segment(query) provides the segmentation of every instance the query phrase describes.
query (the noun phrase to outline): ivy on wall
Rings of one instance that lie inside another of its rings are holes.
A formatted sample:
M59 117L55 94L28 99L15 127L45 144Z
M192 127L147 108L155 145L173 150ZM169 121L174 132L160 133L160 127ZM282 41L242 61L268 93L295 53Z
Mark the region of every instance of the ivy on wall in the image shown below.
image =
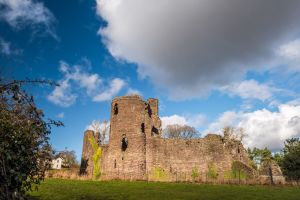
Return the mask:
M232 162L231 170L226 172L225 171L224 178L226 180L246 180L247 178L247 174L244 170L240 163L235 161Z
M101 174L100 163L100 159L102 155L102 150L101 148L96 141L94 137L89 137L88 139L93 151L93 157L92 155L93 165L93 178L96 179L100 178Z
M194 182L196 178L199 177L199 173L197 168L195 166L192 170L192 174L191 175L193 179Z
M208 164L208 170L207 174L208 178L215 179L217 179L218 175L217 169L214 163L212 162Z
M152 177L157 181L162 181L166 179L167 177L167 175L164 169L159 166L155 166L152 172Z

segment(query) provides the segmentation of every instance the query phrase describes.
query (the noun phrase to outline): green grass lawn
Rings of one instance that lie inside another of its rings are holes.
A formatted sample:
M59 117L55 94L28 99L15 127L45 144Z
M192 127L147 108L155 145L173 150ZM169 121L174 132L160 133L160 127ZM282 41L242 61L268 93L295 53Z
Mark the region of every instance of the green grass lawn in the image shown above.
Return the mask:
M260 199L281 200L300 200L300 187L259 186L217 185L196 184L174 183L137 182L113 181L106 182L96 181L63 180L61 179L48 179L40 186L38 191L32 192L28 195L30 200L109 200L146 199L168 199L172 200L179 199L185 199L192 200L196 199L203 200L227 200L231 199L238 200L256 200Z

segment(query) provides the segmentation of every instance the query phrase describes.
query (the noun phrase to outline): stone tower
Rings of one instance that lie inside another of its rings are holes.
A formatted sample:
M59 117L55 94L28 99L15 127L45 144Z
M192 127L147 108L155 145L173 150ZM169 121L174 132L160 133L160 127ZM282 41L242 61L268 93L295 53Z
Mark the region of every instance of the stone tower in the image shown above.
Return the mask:
M94 132L90 130L86 130L84 133L83 143L82 154L80 169L80 174L83 175L91 175L93 170L93 166L92 159L93 151L90 143L89 140L90 137L96 138L97 137Z
M111 111L109 143L108 157L107 158L108 164L113 170L109 174L119 178L121 177L127 179L145 179L146 167L146 135L151 135L152 131L157 132L154 134L160 134L160 123L153 124L151 118L157 117L157 100L151 99L147 102L143 101L138 95L118 97L113 100L111 106Z

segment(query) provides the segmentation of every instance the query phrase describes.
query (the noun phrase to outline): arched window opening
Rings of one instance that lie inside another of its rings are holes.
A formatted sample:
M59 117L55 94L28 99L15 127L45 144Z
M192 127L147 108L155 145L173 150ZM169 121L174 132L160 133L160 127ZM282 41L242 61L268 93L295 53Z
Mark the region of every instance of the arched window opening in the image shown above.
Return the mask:
M141 132L144 133L145 133L145 124L143 122L141 125Z
M122 151L126 151L126 150L128 146L128 140L125 134L123 134L123 137L121 143L121 147Z
M118 113L118 106L117 102L114 106L114 115L117 115Z

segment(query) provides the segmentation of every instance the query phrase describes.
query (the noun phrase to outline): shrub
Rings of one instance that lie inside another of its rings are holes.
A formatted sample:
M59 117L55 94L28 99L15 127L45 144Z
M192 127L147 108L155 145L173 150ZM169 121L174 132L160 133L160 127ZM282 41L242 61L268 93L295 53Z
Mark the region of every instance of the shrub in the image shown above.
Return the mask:
M214 163L212 162L208 164L208 170L207 174L208 178L215 179L217 179L218 176L217 169Z

